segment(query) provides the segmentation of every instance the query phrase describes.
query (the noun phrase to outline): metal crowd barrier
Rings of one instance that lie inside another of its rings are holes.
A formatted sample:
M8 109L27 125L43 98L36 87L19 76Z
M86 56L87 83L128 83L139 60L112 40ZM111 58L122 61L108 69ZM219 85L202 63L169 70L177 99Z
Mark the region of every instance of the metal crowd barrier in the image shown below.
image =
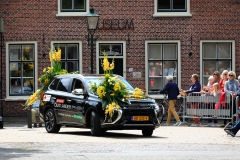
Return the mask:
M238 95L236 98L236 116L235 114L236 118L236 122L235 120L236 124L240 119L239 115L240 113L238 113L238 110L240 112L240 108L239 101L240 97Z
M225 94L224 98L220 101L220 99L221 95L215 97L207 93L201 94L199 93L201 92L196 92L188 94L184 97L183 104L183 115L182 117L184 122L186 123L185 119L188 118L212 119L233 119L233 115L238 109L238 105L236 105L238 102L238 98L237 96L236 101L230 93L225 93ZM234 110L234 107L236 107L236 110Z

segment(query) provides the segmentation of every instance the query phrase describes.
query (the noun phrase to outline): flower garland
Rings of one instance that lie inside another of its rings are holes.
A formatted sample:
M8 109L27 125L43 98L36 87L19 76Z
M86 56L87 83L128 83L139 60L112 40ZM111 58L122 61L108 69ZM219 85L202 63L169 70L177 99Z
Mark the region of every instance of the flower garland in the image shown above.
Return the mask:
M111 63L108 60L108 56L105 51L103 53L104 57L102 61L101 60L101 65L103 69L104 73L104 76L102 76L98 79L102 82L98 85L96 83L92 84L90 84L90 88L88 89L97 94L102 101L102 109L105 110L105 121L108 116L111 122L114 112L114 110L118 110L121 109L120 104L121 106L124 102L129 103L129 98L139 99L143 98L147 98L149 96L146 96L144 92L140 89L136 87L134 92L130 92L126 87L124 83L117 77L119 76L113 76L114 62L114 58Z
M23 106L26 107L23 109L27 109L28 108L35 102L39 99L41 100L40 103L40 105L43 105L44 103L42 100L43 94L46 89L55 76L60 74L64 74L68 73L67 71L61 68L61 48L60 50L59 46L57 50L55 50L54 47L50 49L49 54L49 58L52 65L52 67L48 67L43 69L43 74L38 80L41 84L42 87L30 96L27 100Z

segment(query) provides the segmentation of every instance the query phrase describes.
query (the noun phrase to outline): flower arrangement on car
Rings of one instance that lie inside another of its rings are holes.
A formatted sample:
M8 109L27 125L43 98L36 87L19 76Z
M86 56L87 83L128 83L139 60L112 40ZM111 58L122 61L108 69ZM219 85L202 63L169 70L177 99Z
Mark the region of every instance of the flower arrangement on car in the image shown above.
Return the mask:
M98 86L96 83L92 84L89 85L92 86L88 89L90 90L94 93L98 95L101 100L102 98L102 109L105 110L105 122L112 122L112 118L114 114L114 111L116 111L120 110L120 106L125 102L126 103L130 103L129 98L139 99L146 98L148 97L145 92L138 88L135 88L135 91L131 92L129 91L125 85L118 77L113 75L114 63L114 58L111 63L108 60L108 56L105 51L104 53L103 51L104 58L101 62L101 66L103 67L104 75L99 78L99 82L100 80L101 82Z
M43 104L42 97L44 93L44 91L53 79L55 75L64 74L69 73L64 69L62 69L60 59L61 61L61 49L58 47L55 51L55 49L56 48L52 47L49 52L49 58L52 65L52 67L48 67L43 69L43 73L39 79L38 80L41 84L42 87L30 96L27 100L23 106L26 107L23 109L26 109L30 107L33 103L40 99L40 102L42 106Z

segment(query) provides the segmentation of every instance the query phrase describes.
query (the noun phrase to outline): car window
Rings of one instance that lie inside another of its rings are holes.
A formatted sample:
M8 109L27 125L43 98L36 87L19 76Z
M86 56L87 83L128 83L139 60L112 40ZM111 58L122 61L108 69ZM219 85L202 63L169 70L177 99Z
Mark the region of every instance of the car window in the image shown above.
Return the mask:
M77 79L74 79L72 87L72 90L77 89L84 89L84 86L81 80Z
M59 79L54 79L52 83L50 84L49 88L53 90L56 90L57 86L59 82Z
M57 87L58 92L59 91L68 92L69 86L71 83L71 79L69 78L62 78L59 83Z

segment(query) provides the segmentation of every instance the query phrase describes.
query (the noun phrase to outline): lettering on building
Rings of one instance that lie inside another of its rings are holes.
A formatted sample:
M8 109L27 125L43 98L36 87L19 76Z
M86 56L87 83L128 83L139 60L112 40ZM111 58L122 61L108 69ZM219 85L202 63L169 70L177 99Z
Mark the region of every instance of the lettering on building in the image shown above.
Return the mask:
M103 30L134 30L134 24L132 18L131 20L129 19L102 19L104 20L99 20L99 22L98 29Z

